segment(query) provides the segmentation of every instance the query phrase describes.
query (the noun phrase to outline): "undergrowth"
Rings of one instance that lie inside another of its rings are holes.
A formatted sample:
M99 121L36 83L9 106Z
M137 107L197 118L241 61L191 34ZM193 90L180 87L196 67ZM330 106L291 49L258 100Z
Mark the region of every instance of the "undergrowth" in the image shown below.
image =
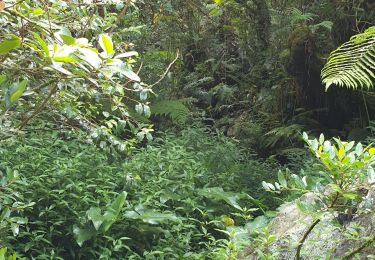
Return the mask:
M259 199L265 197L260 184L262 180L273 180L277 165L272 162L258 161L239 149L236 142L220 134L199 127L185 129L180 134L166 133L146 147L140 149L131 159L109 154L91 144L82 133L58 131L39 132L16 136L0 141L0 172L5 176L14 171L19 175L17 181L11 182L0 193L4 200L0 209L2 216L0 222L2 227L13 226L4 229L0 241L0 245L17 252L18 256L36 259L133 259L234 259L248 239L245 235L238 236L236 227L243 226L253 218L276 206L274 200L263 201ZM21 209L4 214L6 207L16 209L16 205L27 205Z

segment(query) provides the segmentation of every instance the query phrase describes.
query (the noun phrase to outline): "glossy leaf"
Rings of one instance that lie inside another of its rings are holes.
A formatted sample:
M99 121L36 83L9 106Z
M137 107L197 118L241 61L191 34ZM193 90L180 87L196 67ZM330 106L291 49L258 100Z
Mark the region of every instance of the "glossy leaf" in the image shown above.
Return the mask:
M112 39L107 35L103 34L99 36L99 43L102 49L103 49L107 56L108 57L112 54L114 53L114 49Z
M25 78L24 80L19 83L19 84L15 86L10 90L11 92L9 98L10 102L12 102L12 103L16 101L21 97L24 92L26 88L27 84L28 81Z

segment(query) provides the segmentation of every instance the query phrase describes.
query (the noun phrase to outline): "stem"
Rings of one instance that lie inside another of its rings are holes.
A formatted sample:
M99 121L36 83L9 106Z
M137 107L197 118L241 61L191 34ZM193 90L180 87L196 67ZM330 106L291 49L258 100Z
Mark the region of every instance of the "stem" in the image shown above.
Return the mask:
M56 92L57 88L57 83L50 91L48 95L39 106L31 115L21 122L22 123L18 126L18 130L22 130L32 118L33 118L42 111L42 110L46 105L54 93Z
M131 2L132 1L128 0L121 11L118 15L114 25L116 25L120 22L121 18L125 15L127 11L130 6ZM109 34L112 34L115 28L115 26L114 26L110 29Z
M314 228L314 227L322 220L318 219L317 220L316 219L305 233L301 240L300 240L299 244L297 248L295 259L298 260L302 259L300 255L302 247L308 236Z
M362 96L364 103L365 108L368 122L369 125L370 122L370 117L367 104L363 90L362 92L361 90Z
M158 80L151 85L150 84L150 88L151 88L160 83L166 76L173 65L178 59L179 57L179 50L176 51L176 56L174 60L169 64L167 68L163 74L159 79L160 80Z
M351 258L356 254L358 253L365 248L369 246L373 243L375 242L375 238L374 236L371 240L367 241L360 246L360 247L346 255L346 256L343 257L343 260L347 260Z

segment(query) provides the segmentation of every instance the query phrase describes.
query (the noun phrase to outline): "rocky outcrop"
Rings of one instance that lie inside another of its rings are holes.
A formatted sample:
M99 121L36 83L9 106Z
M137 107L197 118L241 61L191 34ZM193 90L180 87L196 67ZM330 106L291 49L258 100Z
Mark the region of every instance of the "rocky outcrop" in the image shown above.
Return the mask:
M368 190L365 201L367 205L362 204L357 213L350 217L327 212L320 217L321 221L317 224L307 238L302 247L301 254L301 259L351 259L352 256L348 257L351 252L358 251L355 259L374 259L369 257L375 257L375 205L371 202L375 201L375 186ZM316 218L312 215L304 213L297 204L302 203L308 203L312 204L320 199L313 193L307 193L297 201L284 204L280 207L277 216L269 223L268 228L269 232L278 238L267 248L277 260L295 259L297 246L299 242ZM241 255L240 259L259 259L256 249L258 248L250 247Z

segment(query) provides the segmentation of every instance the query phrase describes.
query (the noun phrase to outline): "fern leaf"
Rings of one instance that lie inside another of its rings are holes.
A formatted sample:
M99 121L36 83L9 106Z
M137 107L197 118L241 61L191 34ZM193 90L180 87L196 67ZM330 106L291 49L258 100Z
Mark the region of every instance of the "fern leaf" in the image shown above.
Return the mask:
M371 27L364 32L364 33L353 36L350 40L331 53L329 58L321 73L322 80L327 89L333 84L343 87L352 88L354 89L367 87L369 89L374 86L375 72L375 27Z
M154 115L165 116L170 117L174 123L183 124L185 123L187 119L189 114L189 110L181 101L177 100L162 100L151 106L151 111Z

